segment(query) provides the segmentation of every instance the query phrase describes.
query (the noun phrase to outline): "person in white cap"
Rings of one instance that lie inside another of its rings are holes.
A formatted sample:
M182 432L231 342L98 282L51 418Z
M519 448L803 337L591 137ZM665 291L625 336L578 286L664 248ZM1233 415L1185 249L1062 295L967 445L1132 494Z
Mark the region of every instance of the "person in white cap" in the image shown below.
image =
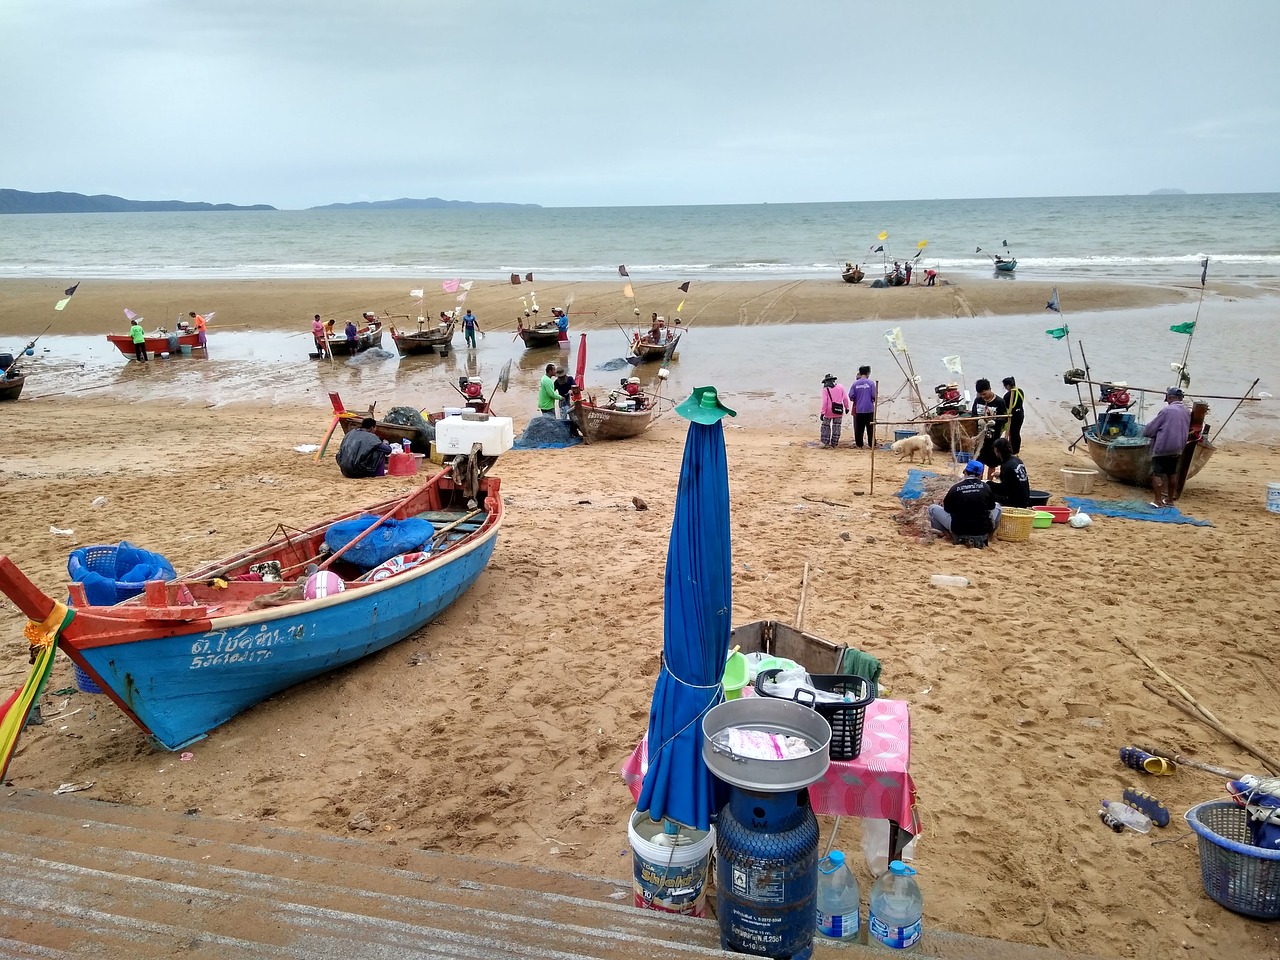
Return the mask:
M1151 438L1151 485L1153 494L1152 507L1171 506L1176 497L1176 479L1182 454L1190 436L1191 416L1183 402L1184 394L1179 387L1169 387L1165 394L1166 406L1150 421L1143 427L1143 436Z

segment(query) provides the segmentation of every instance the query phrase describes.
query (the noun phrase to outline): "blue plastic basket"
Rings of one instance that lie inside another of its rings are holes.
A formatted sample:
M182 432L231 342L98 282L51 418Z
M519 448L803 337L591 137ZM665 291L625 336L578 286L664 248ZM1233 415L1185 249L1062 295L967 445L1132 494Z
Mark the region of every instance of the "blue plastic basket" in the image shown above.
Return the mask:
M73 662L73 666L75 682L77 689L84 693L93 694L102 694L103 692L100 686L77 664Z
M1230 801L1210 801L1195 806L1186 813L1185 818L1198 837L1202 881L1206 893L1214 900L1231 911L1250 917L1267 920L1280 918L1280 852L1251 845L1247 811Z
M912 436L916 435L917 431L908 429L895 429L894 434L895 441L906 439Z
M973 457L973 455L964 451L957 451L954 455L955 461L959 464L967 464Z

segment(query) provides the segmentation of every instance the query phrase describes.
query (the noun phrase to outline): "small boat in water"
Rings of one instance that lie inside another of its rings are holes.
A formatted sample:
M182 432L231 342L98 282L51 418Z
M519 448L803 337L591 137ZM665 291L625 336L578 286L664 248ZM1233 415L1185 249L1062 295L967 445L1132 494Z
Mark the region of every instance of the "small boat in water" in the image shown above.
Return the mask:
M1012 273L1017 268L1017 260L1013 257L1007 259L996 257L993 261L994 268L997 272Z
M300 531L280 526L270 540L169 582L149 582L144 594L108 607L89 604L82 584L71 584L74 615L58 642L79 669L160 746L174 751L205 737L209 731L278 692L379 651L419 631L468 590L488 564L504 516L499 480L485 476L495 457L461 457L406 496L330 518ZM431 529L419 548L366 568L344 560L345 546L331 551L325 539L333 525L367 515L377 521L368 530L396 521L427 520ZM0 588L29 619L41 624L56 610L55 601L24 575L9 557L0 556ZM263 580L263 563L279 571L281 581ZM326 568L308 576L316 563Z
M355 341L348 340L344 333L335 332L325 338L327 349L332 356L352 356L370 349L381 347L383 333L382 322L365 317L369 322L364 326L357 329ZM310 356L317 358L322 356L313 352Z
M659 361L669 356L673 355L683 334L683 330L672 334L669 329L666 334L672 338L668 340L653 341L648 335L642 336L638 333L634 335L632 343L632 355L637 363Z
M455 329L455 321L451 319L446 323L440 323L434 328L426 328L424 319L418 318L418 332L402 332L393 324L389 325L392 338L401 357L438 352L447 355Z

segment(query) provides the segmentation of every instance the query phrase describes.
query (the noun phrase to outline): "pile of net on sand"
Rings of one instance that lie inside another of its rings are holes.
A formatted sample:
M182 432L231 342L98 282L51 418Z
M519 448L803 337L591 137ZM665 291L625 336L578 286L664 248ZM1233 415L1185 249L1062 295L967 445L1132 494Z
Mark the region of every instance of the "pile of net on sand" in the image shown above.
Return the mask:
M937 503L941 503L947 492L956 482L956 478L936 475L927 472L912 469L904 486L898 493L902 503L902 509L893 516L903 535L914 537L924 543L930 543L940 536L931 526L927 514L928 506Z
M418 410L412 407L401 406L392 408L383 419L386 423L415 428L417 433L413 446L417 452L428 453L428 444L435 439L435 426L426 420Z
M349 358L346 362L347 365L363 365L395 358L396 354L381 348L376 347L372 347Z
M524 431L514 442L513 448L518 450L563 448L581 443L581 439L576 430L569 421L540 415L531 419Z

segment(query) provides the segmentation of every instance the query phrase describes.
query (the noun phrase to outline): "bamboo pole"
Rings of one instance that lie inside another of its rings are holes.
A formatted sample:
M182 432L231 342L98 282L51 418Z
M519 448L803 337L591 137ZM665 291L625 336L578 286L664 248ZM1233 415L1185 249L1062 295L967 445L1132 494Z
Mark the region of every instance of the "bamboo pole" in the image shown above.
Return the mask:
M809 562L805 561L802 577L802 582L800 595L795 618L795 628L802 631L805 610L805 606L809 577Z
M875 380L875 400L873 404L873 417L871 429L870 477L869 488L869 495L874 495L874 490L875 472L874 472L876 448L878 444L877 432L878 420L879 390L879 381Z
M1212 721L1188 704L1161 691L1149 681L1143 681L1144 687L1164 699L1171 705L1195 719L1204 723L1257 758L1272 774L1280 772L1280 768L1273 759L1266 759L1268 755L1259 753L1258 748L1246 741L1218 722ZM1187 765L1215 772L1224 773L1219 770L1214 770L1204 765L1193 763ZM1235 771L1225 771L1225 775L1233 779L1239 779L1239 774ZM1170 758L1177 762L1186 762L1176 756Z
M1174 678L1152 661L1132 644L1122 637L1116 636L1117 641L1137 657L1158 675L1172 686L1190 706L1186 712L1201 720L1221 734L1236 743L1258 759L1274 773L1280 773L1280 760L1250 742L1244 740L1228 728L1210 711L1204 706Z

